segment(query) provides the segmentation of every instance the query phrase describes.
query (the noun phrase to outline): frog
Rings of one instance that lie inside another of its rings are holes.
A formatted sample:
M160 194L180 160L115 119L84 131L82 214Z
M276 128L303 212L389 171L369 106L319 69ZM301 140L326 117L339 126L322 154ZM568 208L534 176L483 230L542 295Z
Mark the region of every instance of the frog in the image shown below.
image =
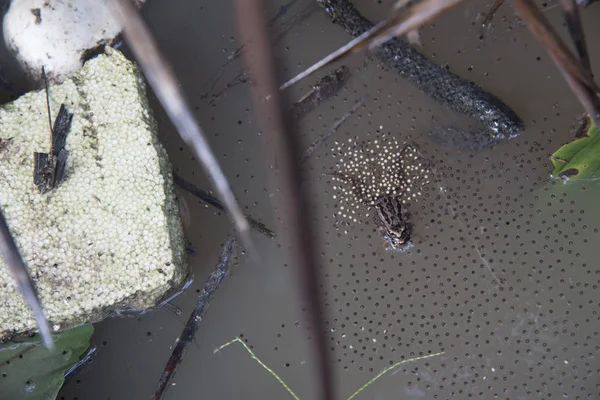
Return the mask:
M409 218L409 211L407 207L401 200L401 195L393 194L383 194L370 201L363 201L363 205L371 210L373 215L372 219L376 227L377 231L389 248L399 250L409 247L411 245L412 225ZM361 194L358 188L359 184L354 177L346 176L338 172L326 173L340 181L349 183L353 189L354 195L360 198Z
M336 218L345 219L344 224L348 225L356 223L363 217L371 217L376 229L383 240L383 245L388 250L405 252L412 247L413 225L410 220L409 205L415 203L424 190L425 185L429 184L430 162L420 154L415 146L406 143L402 145L392 137L385 136L379 139L358 143L354 140L349 139L348 144L338 145L336 158L339 158L334 171L325 174L342 184L334 186L336 203Z
M403 249L411 244L412 225L409 218L409 210L400 200L399 196L393 195L382 195L373 202L372 206L374 209L373 221L380 235L392 249Z

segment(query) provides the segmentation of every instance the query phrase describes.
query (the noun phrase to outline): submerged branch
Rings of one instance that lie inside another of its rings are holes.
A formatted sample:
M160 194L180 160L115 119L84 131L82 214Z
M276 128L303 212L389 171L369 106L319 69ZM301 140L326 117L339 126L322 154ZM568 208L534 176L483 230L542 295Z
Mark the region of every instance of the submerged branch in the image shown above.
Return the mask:
M178 339L170 357L160 378L152 398L155 400L159 400L163 399L169 383L173 378L177 371L181 363L189 345L192 341L215 293L223 280L227 275L229 271L236 247L236 240L232 237L228 237L223 244L223 249L216 266L212 273L205 283L201 293L197 299L195 307Z
M227 211L221 202L216 198L207 192L199 188L176 173L173 173L174 182L179 186L193 195L197 197L206 203L223 212L227 212ZM260 233L270 238L274 238L276 235L271 229L267 228L265 224L247 215L247 221L251 227Z
M423 91L439 104L469 117L478 122L477 131L473 132L462 133L464 140L468 140L472 146L473 142L481 143L483 147L490 147L506 139L517 136L524 128L523 122L508 106L495 96L487 92L472 82L451 73L444 68L432 62L418 52L408 44L398 39L392 39L375 49L374 53L380 60ZM362 16L356 8L347 0L316 0L334 22L343 28L350 34L357 38L374 29L372 23ZM414 28L410 23L407 27Z
M355 36L355 38L343 46L339 48L291 79L280 86L280 90L284 90L322 68L353 53L359 52L364 49L374 49L395 36L401 36L416 31L424 24L444 11L463 1L461 0L424 0L418 4L405 8L397 7L390 17L374 26L371 25ZM318 4L325 8L328 13L332 11L333 1L325 0L317 0ZM343 3L337 6L345 6ZM351 7L350 3L346 4ZM335 18L334 21L338 22Z

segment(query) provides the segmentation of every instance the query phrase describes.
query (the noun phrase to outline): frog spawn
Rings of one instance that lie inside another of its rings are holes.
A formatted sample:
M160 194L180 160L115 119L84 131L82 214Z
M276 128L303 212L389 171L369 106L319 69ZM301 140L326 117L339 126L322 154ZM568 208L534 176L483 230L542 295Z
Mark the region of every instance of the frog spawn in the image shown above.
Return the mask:
M336 146L333 156L337 159L335 171L329 174L335 183L333 187L336 212L336 220L338 224L348 227L364 224L369 216L375 214L375 207L379 200L386 196L396 197L405 208L421 196L425 186L430 182L430 169L428 161L420 155L415 146L408 144L401 144L389 135L383 135L378 139L359 142L352 138L343 143L336 142ZM389 237L381 235L388 243L388 250L399 250L397 242ZM348 233L347 228L343 233Z

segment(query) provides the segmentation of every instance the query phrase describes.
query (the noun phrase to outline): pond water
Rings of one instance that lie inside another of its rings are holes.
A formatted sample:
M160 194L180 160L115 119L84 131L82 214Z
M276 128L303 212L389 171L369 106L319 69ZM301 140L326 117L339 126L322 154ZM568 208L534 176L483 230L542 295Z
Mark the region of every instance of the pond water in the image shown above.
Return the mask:
M566 186L549 178L552 167L548 156L572 138L571 127L583 110L540 45L514 15L509 3L502 6L493 21L493 28L480 31L483 16L492 2L467 1L421 30L419 53L499 97L523 119L526 128L519 137L503 142L491 150L469 151L443 147L428 135L440 125L468 126L471 122L441 106L401 76L378 61L358 53L288 89L293 100L301 99L319 77L344 63L352 74L339 93L300 120L301 139L307 147L361 100L365 103L306 162L322 272L328 341L336 373L339 398L346 398L385 368L404 359L443 352L437 356L401 365L365 389L357 398L498 398L515 399L560 397L589 398L598 397L598 267L594 248L599 239L600 215L595 207L599 189L596 183ZM236 342L215 354L215 349L238 336L302 399L318 398L311 344L316 333L307 326L307 316L281 234L286 228L275 214L277 188L270 184L281 155L264 150L241 58L229 59L240 46L231 2L148 0L143 12L160 46L171 63L245 211L278 233L274 240L253 232L263 263L257 265L244 255L220 288L165 398L170 399L240 399L291 398L289 393ZM226 216L182 190L191 221L185 232L196 251L189 260L195 280L187 292L171 302L182 311L179 316L172 307L129 318L112 318L97 324L93 342L98 348L91 363L65 384L59 399L149 399L206 278L215 266L224 238L232 229ZM358 222L347 229L336 226L332 178L322 175L335 167L335 142L354 138L373 141L379 133L390 133L397 141L414 143L434 167L434 179L410 210L413 223L413 246L406 252L387 252L373 222ZM279 1L273 6L274 29L287 80L349 40L351 36L330 21L313 0ZM154 99L161 137L177 173L207 191L211 184ZM362 0L353 2L366 17L376 22L388 16L394 0ZM600 10L595 4L584 13L589 44L600 34L595 22ZM556 27L561 25L561 13L556 0L536 2ZM600 56L591 45L592 63L599 72Z

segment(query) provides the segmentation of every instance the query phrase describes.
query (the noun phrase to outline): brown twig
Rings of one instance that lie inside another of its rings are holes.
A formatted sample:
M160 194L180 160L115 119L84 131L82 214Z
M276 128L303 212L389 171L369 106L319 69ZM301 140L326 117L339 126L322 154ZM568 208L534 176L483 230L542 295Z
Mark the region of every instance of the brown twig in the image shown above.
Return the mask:
M223 212L227 212L224 206L218 199L186 180L178 174L174 172L173 174L174 182L179 186L193 195L197 197L206 203L214 207ZM248 224L254 229L260 233L270 238L274 238L276 235L271 229L267 228L265 224L247 215Z
M199 327L200 323L204 317L215 293L223 280L229 272L234 253L236 246L236 240L232 237L228 237L223 244L223 249L215 268L205 283L203 288L196 302L195 307L188 320L182 332L159 380L152 399L157 400L163 399L165 393L169 383L173 378L177 371L181 363L189 345L192 341Z
M45 345L49 350L54 350L54 345L49 324L46 317L32 279L26 267L15 243L3 214L0 209L0 252L21 294L34 314L39 331Z
M579 9L575 1L576 0L559 0L564 14L566 24L576 49L580 61L585 71L589 74L589 78L593 80L593 75L591 71L591 64L584 33Z
M286 112L289 108L280 100L280 94L277 89L277 79L280 72L276 70L270 42L267 22L263 13L264 5L261 0L240 0L236 1L237 23L241 39L247 43L244 53L244 57L248 70L256 84L252 88L253 99L258 120L265 134L263 136L265 146L273 146L273 150L280 155L280 168L276 184L281 194L278 210L282 219L289 229L285 230L291 250L290 257L299 275L302 294L307 305L309 322L315 333L314 347L317 364L316 375L319 379L321 398L327 400L334 400L334 384L327 341L320 285L321 279L318 268L318 258L317 254L311 209L308 205L307 190L302 188L306 183L300 161L301 155L299 136L294 130L292 120Z
M138 12L129 0L111 0L117 11L118 18L123 28L123 33L153 90L182 138L192 149L205 171L212 179L222 199L246 249L255 254L255 248L249 233L249 225L240 207L218 162L211 149L203 131L194 118L193 113L187 103L171 68L159 51L147 27Z
M541 42L572 90L596 124L600 124L600 99L598 96L599 91L597 86L582 66L553 29L532 0L515 0L514 6L519 14L536 38Z

